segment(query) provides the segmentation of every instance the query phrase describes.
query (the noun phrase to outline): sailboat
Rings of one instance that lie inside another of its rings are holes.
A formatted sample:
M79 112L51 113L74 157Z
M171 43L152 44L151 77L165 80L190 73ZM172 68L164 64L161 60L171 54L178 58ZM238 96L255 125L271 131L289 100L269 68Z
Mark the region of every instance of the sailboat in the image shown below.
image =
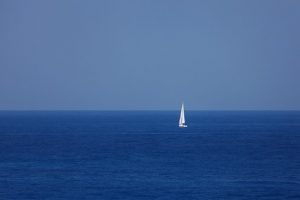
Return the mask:
M184 104L182 103L181 109L179 122L179 126L180 128L184 128L188 126L185 124L185 119L184 108Z

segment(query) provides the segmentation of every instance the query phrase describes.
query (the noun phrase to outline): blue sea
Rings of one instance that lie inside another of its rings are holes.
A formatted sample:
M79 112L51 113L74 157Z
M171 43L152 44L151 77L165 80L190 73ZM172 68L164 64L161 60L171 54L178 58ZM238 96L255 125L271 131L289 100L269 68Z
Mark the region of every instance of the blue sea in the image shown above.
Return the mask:
M300 112L276 111L186 111L186 116L188 127L184 129L178 128L179 112L170 111L0 111L0 200L10 199L15 200L22 199L76 199L93 200L97 199L106 200L142 200L146 199L165 200L191 200L195 199L212 200L251 200L300 199Z

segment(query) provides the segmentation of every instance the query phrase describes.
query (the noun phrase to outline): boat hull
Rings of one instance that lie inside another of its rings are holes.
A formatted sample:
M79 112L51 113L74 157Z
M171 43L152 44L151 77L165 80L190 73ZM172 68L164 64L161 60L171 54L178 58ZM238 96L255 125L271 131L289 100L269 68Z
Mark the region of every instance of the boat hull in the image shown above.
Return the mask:
M186 128L188 126L186 125L179 125L180 128Z

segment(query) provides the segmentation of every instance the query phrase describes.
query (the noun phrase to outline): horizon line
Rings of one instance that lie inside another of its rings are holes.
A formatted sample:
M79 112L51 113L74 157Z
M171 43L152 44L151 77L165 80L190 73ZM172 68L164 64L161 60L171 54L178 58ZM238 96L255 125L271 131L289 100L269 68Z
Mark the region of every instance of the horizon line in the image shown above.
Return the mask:
M142 112L163 111L180 111L180 109L0 109L0 112L31 112L29 111L36 112L41 112L45 111L50 112L64 111L68 112L77 111L82 111L101 112L111 112L134 111L139 112L144 111ZM276 111L292 111L299 112L300 110L300 109L185 109L185 111L217 111L215 112L222 111Z

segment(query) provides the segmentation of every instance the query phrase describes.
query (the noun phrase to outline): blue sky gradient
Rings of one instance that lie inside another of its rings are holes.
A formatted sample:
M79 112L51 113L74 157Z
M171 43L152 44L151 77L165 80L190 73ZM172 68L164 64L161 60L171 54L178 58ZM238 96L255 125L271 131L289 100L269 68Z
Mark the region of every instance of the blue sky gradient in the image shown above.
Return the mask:
M1 0L0 5L0 110L29 110L36 109L47 110L82 109L96 110L143 109L158 110L179 109L181 101L185 101L187 109L210 110L300 110L300 1L295 0L217 1L175 1L171 0L153 1L35 1L10 1Z

